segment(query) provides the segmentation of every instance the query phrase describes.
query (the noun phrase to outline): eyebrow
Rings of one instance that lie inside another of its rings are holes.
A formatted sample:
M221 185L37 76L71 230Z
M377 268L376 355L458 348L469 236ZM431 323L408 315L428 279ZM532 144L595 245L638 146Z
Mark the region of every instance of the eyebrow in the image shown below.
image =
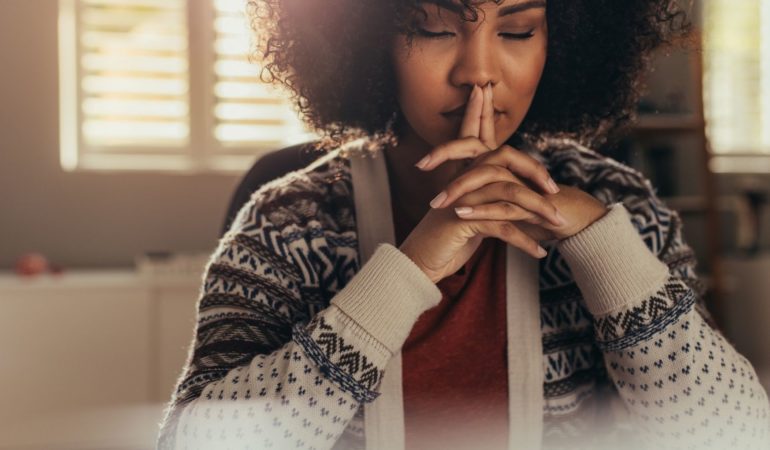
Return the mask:
M546 8L546 1L542 0L532 0L528 1L519 3L501 8L498 11L498 17L509 15L535 8Z
M501 17L518 13L527 10L537 8L546 8L546 0L530 0L503 7L498 10L498 17ZM426 0L426 3L432 3L437 5L438 7L446 9L457 14L461 14L463 10L463 6L453 3L446 3L439 0Z

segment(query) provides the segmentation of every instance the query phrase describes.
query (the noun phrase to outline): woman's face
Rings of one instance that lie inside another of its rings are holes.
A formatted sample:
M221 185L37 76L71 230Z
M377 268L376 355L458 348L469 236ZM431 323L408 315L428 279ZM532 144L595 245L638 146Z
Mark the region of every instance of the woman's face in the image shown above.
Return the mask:
M520 125L530 106L543 71L547 50L547 26L544 0L504 0L498 5L493 2L486 2L479 6L479 20L475 22L462 21L459 11L452 11L427 2L423 5L428 17L423 22L421 14L416 14L419 31L414 39L411 51L407 48L405 35L398 35L394 47L394 63L398 86L398 100L411 132L432 146L457 138L463 110L474 84L482 87L492 82L497 143L501 144L511 136ZM460 114L446 114L460 106Z

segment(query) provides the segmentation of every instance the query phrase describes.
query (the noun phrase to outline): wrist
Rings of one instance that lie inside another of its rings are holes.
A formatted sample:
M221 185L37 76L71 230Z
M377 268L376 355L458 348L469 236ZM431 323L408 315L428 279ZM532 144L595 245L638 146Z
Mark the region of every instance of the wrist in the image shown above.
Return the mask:
M596 222L607 214L609 210L607 206L597 200L588 204L591 205L583 209L583 219L573 226L571 227L565 227L565 230L559 230L562 232L557 232L557 239L561 241L573 236L587 228Z
M437 276L434 272L429 270L423 263L422 265L420 258L416 257L410 250L407 239L405 242L400 245L398 249L407 257L413 262L415 266L423 272L430 280L434 284L438 283L441 279L441 277Z
M668 268L647 246L642 237L634 226L628 213L620 202L606 209L607 213L584 231L558 243L558 247L569 267L591 313L597 316L616 310L624 305L637 304L662 286L668 274Z

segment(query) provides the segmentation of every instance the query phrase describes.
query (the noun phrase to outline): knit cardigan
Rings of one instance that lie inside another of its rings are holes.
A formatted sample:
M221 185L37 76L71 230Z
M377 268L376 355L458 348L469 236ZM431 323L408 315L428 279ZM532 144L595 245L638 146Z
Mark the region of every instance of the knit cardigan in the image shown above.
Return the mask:
M439 302L442 293L386 236L393 224L382 223L381 204L358 205L354 189L365 190L367 181L380 186L388 179L354 181L355 149L365 146L359 140L258 189L240 211L205 267L197 308L198 320L188 357L159 429L158 448L243 448L372 449L393 437L393 448L399 447L398 396L390 394L400 378L400 349L419 315ZM511 401L538 399L539 413L531 414L532 404L521 404L535 430L529 434L512 418L509 448L579 448L609 448L615 445L668 448L767 448L770 434L769 400L751 365L716 329L702 300L703 290L694 271L694 255L682 239L680 217L662 203L642 174L568 140L551 140L538 150L525 150L545 164L555 181L582 189L610 207L604 217L569 239L545 244L549 256L537 262L508 246L507 278L518 277L525 289L509 289L508 307L525 308L518 299L527 299L526 283L533 283L539 332L534 339L531 327L518 331L541 357L526 357L513 368L509 347L509 371L541 375L540 387L511 396ZM532 326L534 314L528 313L524 325Z

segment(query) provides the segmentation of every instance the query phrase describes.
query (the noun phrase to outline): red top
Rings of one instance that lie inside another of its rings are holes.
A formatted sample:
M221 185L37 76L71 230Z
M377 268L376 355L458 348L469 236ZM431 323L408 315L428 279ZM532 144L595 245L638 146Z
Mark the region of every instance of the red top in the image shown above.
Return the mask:
M485 238L466 264L457 273L442 280L437 284L443 295L440 303L420 316L402 348L403 394L405 421L405 441L407 450L454 449L505 450L508 442L508 384L506 347L505 262L505 244L496 238Z

